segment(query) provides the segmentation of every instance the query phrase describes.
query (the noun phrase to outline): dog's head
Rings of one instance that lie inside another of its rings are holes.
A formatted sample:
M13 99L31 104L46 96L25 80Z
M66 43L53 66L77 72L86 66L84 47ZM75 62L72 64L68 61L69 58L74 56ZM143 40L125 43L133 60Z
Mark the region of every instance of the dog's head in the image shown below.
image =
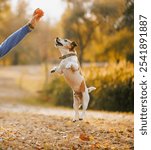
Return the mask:
M65 54L67 54L71 52L75 52L74 48L77 46L77 43L73 41L67 40L69 39L65 39L59 38L57 37L55 40L55 45L58 49L59 47L60 52L64 55Z

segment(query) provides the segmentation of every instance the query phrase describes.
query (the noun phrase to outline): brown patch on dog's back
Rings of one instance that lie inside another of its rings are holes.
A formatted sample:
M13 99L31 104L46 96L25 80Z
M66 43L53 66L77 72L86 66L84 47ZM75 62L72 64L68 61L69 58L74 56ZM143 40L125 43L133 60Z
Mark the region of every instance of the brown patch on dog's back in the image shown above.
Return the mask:
M84 79L81 83L80 87L78 92L74 91L74 95L77 100L79 100L79 103L83 103L82 102L83 95L82 94L85 90L85 84Z
M77 98L75 99L82 100L82 92L74 92L74 96Z
M85 82L83 81L82 80L79 91L82 92L86 91L85 90Z

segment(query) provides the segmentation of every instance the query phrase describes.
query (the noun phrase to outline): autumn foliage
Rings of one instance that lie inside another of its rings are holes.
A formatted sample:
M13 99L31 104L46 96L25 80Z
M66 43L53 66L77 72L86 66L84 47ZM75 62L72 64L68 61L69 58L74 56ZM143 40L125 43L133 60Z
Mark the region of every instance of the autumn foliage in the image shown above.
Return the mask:
M133 103L134 87L134 80L133 65L124 61L117 64L118 63L106 64L102 64L103 66L102 67L100 63L100 66L96 67L96 65L87 66L83 67L82 72L84 75L88 87L92 85L96 87L95 91L91 93L91 99L89 105L89 109L107 110L110 111L133 111L134 101ZM73 100L72 99L72 91L70 87L67 84L62 76L61 77L59 76L53 75L52 74L50 83L46 91L47 99L50 103L55 105L72 107ZM42 94L41 101L45 101Z
M96 0L92 1L86 0L80 0L76 1L72 0L66 2L67 6L59 21L54 25L42 20L37 28L26 38L10 53L4 58L0 62L1 65L23 65L44 64L45 68L45 74L42 76L45 78L42 93L39 98L43 104L45 100L51 104L72 107L72 91L62 77L48 77L49 69L52 63L58 64L59 62L58 58L60 55L58 51L54 46L54 39L58 36L68 38L77 42L78 46L76 49L82 68L88 86L94 86L98 89L91 94L91 100L88 108L101 110L120 111L133 111L134 95L134 83L133 79L134 75L133 65L134 59L134 43L133 18L134 4L132 0L123 1L119 0ZM27 12L27 2L23 0L18 2L16 14L11 11L11 6L4 0L0 0L0 5L3 9L0 10L0 32L1 34L0 43L9 35L28 21ZM38 9L34 12L40 16L44 15L42 9ZM7 20L11 20L11 23Z

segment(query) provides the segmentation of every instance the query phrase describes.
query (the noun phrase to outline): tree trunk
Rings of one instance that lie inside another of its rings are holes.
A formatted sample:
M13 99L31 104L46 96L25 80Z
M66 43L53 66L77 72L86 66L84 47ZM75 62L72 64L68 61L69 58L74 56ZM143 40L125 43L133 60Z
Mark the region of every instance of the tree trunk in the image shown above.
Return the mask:
M45 71L45 78L44 85L47 90L48 82L48 63L46 59L44 63Z
M47 98L48 92L47 94L48 86L48 70L49 72L48 65L48 52L45 48L44 60L44 64L45 76L44 85L45 95Z
M79 61L82 68L83 60L83 55L84 49L80 47L80 48Z
M19 63L19 56L18 52L15 52L13 60L12 64L13 62L13 65L18 65Z

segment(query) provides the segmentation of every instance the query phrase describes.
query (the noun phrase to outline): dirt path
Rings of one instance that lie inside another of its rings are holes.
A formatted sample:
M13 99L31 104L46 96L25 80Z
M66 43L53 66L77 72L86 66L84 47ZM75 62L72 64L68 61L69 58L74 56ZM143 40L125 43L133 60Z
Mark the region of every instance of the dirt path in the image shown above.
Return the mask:
M128 150L133 149L133 115L131 114L110 113L104 112L100 112L88 111L87 116L85 121L81 121L74 123L71 121L73 113L73 111L69 109L44 108L38 107L20 105L2 104L0 107L0 149L9 150L43 150L41 149L50 150L66 150L70 149L75 150L98 150L96 149L105 150Z

